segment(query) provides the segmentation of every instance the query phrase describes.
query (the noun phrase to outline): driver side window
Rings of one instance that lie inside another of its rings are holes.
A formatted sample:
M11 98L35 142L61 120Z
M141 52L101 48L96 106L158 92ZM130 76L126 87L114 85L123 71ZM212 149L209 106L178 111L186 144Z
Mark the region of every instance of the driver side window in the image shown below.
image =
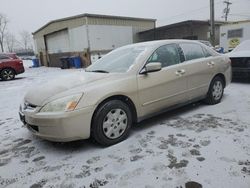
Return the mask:
M180 59L179 53L175 44L169 44L160 47L151 55L147 63L154 62L160 62L162 65L162 67L165 67L177 64L181 62Z

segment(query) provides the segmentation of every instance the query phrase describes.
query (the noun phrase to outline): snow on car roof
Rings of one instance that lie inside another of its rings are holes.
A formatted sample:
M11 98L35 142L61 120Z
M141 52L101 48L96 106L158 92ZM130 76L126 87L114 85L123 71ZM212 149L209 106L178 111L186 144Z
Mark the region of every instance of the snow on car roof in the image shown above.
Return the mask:
M232 58L248 57L250 57L250 40L246 40L244 41L238 45L235 49L228 53L226 55Z
M244 41L237 46L236 47L233 51L233 52L240 51L250 51L250 40L246 40Z

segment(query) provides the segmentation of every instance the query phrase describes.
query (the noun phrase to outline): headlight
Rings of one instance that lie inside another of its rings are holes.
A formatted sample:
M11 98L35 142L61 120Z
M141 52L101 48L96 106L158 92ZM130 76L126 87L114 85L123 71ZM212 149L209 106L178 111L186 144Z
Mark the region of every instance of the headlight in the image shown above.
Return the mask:
M54 101L48 103L44 106L42 108L40 111L41 112L54 112L67 111L71 111L75 109L78 103L82 96L82 94L79 94L75 95L69 96L54 100Z

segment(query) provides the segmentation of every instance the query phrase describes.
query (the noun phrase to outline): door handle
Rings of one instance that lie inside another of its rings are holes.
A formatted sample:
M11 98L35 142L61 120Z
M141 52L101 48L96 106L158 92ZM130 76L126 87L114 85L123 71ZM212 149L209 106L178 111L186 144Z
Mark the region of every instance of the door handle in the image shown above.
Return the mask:
M177 76L181 76L181 75L185 74L186 71L183 69L179 70L178 70L175 72Z
M207 65L212 67L213 66L216 64L212 61L210 62L208 62Z

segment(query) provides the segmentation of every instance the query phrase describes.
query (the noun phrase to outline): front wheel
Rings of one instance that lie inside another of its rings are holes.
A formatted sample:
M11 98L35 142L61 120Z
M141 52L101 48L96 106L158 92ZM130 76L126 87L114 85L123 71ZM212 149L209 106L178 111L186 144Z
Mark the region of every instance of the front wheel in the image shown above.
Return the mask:
M119 100L113 100L107 102L100 106L94 115L92 125L92 137L100 144L106 146L112 145L122 141L123 140L128 136L132 123L132 117L131 112L127 104Z
M211 105L220 103L221 100L223 96L224 90L224 84L223 80L219 77L217 77L219 76L215 77L212 81L210 85L209 90L207 94L207 96L205 100L206 103L211 104Z
M11 80L15 78L15 74L14 70L7 68L5 70L4 68L1 72L1 79L5 81Z

